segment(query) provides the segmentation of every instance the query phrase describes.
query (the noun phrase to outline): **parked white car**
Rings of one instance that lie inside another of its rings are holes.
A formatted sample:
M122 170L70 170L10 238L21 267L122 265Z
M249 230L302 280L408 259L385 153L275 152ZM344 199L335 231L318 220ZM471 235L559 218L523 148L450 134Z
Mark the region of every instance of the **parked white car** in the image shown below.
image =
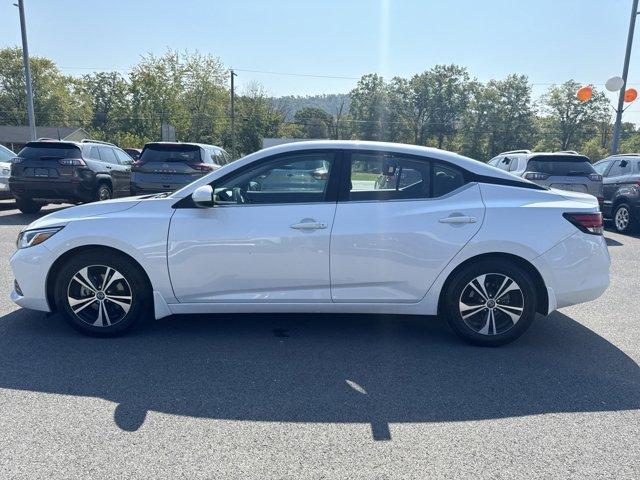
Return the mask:
M0 144L0 199L4 199L13 198L13 197L9 189L8 183L11 171L11 159L16 156L14 152Z
M472 343L491 346L513 341L527 329L537 313L545 315L558 308L595 299L608 287L610 261L596 199L586 194L550 190L477 161L437 149L388 143L340 141L318 141L287 144L263 150L223 167L173 193L105 201L62 210L35 221L21 232L11 264L16 280L12 299L23 307L44 311L58 311L75 328L90 335L120 335L151 309L156 319L173 314L236 312L290 312L416 314L445 316L455 332Z

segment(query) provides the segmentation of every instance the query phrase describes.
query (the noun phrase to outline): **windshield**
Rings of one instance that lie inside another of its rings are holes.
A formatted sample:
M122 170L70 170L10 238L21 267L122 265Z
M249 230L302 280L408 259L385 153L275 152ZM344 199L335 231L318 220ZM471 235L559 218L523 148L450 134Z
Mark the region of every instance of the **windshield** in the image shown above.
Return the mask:
M200 163L202 162L200 149L201 148L195 145L172 145L154 144L145 147L140 157L140 161L144 163L153 162L181 162L191 164Z
M587 176L596 172L593 167L586 157L573 155L563 156L545 156L535 157L530 160L527 165L527 171L532 172L537 172L547 174L551 176Z
M44 142L40 143L28 143L18 154L18 156L24 159L45 160L56 160L64 158L80 158L82 157L80 148L72 144L66 143L53 143Z

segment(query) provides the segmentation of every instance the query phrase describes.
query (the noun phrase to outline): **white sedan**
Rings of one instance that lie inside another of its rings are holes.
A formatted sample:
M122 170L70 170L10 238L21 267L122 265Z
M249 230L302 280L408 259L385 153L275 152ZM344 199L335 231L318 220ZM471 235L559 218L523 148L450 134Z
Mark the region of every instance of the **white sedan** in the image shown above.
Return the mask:
M105 201L62 210L34 221L20 233L11 264L16 279L12 299L24 308L57 312L82 333L107 336L123 333L148 312L159 318L174 314L254 312L384 313L444 316L459 336L475 344L493 346L513 341L529 327L537 312L545 316L555 309L596 299L608 288L610 261L596 198L585 194L550 190L477 161L437 149L388 143L339 141L318 141L289 144L262 150L230 164L173 193Z

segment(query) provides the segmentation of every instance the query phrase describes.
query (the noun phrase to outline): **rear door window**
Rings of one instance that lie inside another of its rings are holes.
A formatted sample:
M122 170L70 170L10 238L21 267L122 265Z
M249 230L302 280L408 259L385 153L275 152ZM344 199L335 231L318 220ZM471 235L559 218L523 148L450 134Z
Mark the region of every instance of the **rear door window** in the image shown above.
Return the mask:
M615 161L611 168L609 172L608 177L613 177L627 175L631 173L631 162L626 159L621 159Z
M560 156L556 155L542 155L531 158L527 165L527 171L532 172L544 173L550 176L587 176L596 172L587 157L575 155Z
M116 157L113 149L109 147L104 147L100 146L102 147L98 147L102 161L103 161L110 164L118 164L118 161Z

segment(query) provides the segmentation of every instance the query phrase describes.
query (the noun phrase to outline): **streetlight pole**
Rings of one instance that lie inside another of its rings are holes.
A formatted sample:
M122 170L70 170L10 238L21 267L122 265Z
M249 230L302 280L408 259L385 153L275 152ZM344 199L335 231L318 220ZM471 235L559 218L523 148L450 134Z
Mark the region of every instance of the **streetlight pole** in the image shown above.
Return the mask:
M616 112L616 118L611 147L611 154L613 155L617 154L621 131L622 116L624 103L624 98L626 89L629 64L633 41L636 18L638 14L638 6L639 0L633 0L626 49L622 76L623 80L623 85L619 92L618 106Z
M231 80L231 131L232 155L235 159L236 153L236 143L235 120L235 98L234 81L234 77L237 76L233 69L230 70Z
M27 109L30 132L30 141L36 141L36 131L34 109L33 95L28 50L25 15L23 0L18 0L18 5L21 26L22 48L25 76L27 103Z

